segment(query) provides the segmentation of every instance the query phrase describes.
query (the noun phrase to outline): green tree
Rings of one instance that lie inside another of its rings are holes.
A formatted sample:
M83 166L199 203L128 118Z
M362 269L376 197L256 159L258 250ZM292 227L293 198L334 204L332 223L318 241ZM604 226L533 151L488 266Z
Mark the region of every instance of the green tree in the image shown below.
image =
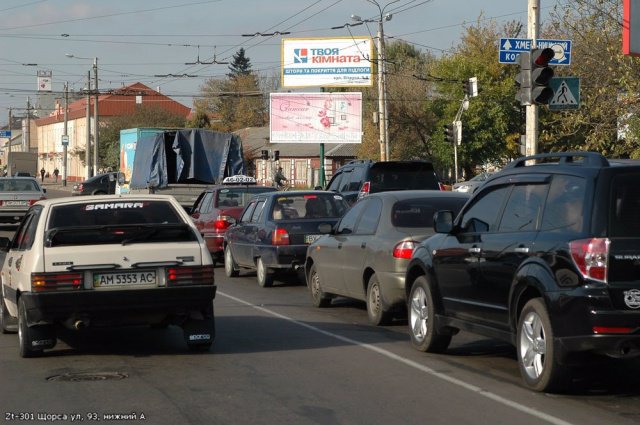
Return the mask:
M211 123L211 127L220 131L230 131L253 126L264 126L267 122L267 105L264 100L264 94L260 87L259 80L256 74L252 71L249 58L245 56L244 50L240 48L229 68L231 70L226 79L209 79L201 87L201 98L194 102L197 110L206 114L212 113L218 116L219 120Z
M144 104L136 106L135 110L132 114L113 117L100 128L100 135L99 154L101 167L111 167L115 170L119 169L120 153L120 130L129 128L146 127L169 128L182 128L185 123L185 117L173 113L156 105L147 105Z

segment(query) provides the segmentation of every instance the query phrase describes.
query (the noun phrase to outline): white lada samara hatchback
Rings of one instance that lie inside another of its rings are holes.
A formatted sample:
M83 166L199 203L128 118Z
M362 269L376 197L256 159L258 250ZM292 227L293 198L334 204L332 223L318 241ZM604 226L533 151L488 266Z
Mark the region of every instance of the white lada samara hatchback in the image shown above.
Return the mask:
M20 224L12 240L0 237L0 246L6 253L1 273L2 288L0 326L3 333L18 332L20 356L27 357L39 355L56 344L56 329L62 326L72 329L126 325L177 325L182 327L187 346L192 349L207 350L215 338L213 303L216 292L212 259L200 234L185 211L172 196L148 195L132 196L104 195L91 197L50 199L38 202L31 207Z

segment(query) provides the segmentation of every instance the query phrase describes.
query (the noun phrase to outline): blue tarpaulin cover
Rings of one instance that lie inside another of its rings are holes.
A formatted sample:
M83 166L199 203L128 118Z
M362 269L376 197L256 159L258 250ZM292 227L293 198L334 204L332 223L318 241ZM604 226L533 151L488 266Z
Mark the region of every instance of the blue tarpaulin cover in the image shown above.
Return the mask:
M185 129L160 132L153 134L145 134L137 141L130 184L132 189L142 189L151 186L163 188L172 183L204 183L213 184L220 183L224 177L246 173L242 150L242 144L238 135L199 129Z

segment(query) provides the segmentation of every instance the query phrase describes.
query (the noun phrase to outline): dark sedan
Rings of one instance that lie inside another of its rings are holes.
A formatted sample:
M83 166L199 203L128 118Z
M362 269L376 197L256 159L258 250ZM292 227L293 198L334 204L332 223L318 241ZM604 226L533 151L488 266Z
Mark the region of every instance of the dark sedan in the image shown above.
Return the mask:
M226 184L213 186L200 194L190 212L191 217L194 223L203 236L214 261L220 263L223 259L223 248L224 234L233 222L239 220L242 211L252 197L257 194L275 191L275 187L263 186L257 186L254 179L253 184L233 185Z
M228 277L237 276L240 268L256 269L259 286L265 287L272 286L275 271L294 271L304 265L308 245L320 237L323 232L322 228L330 229L348 209L348 205L342 196L335 193L323 191L287 191L266 193L255 196L243 211L239 221L228 229L225 235L224 257L225 261L225 272Z
M305 270L312 303L318 307L328 307L334 295L341 295L366 302L370 322L375 325L386 324L397 313L404 312L406 307L405 272L414 249L422 241L434 234L433 221L434 212L442 209L459 211L468 199L470 195L446 191L424 190L378 192L359 200L344 216L330 234L308 247Z
M71 194L75 196L82 195L92 195L115 194L115 189L117 178L117 172L109 172L107 173L98 174L86 180L76 184L74 184Z

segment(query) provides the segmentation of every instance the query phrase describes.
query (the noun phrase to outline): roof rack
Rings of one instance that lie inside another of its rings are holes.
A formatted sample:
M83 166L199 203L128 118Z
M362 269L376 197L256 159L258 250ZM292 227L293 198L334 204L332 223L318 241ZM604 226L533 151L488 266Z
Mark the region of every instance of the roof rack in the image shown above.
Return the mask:
M543 165L547 164L552 165L571 165L589 167L607 167L611 165L605 156L596 152L586 152L576 151L574 152L559 152L538 154L519 158L508 164L505 168L515 168L536 165ZM531 161L535 163L526 164Z

